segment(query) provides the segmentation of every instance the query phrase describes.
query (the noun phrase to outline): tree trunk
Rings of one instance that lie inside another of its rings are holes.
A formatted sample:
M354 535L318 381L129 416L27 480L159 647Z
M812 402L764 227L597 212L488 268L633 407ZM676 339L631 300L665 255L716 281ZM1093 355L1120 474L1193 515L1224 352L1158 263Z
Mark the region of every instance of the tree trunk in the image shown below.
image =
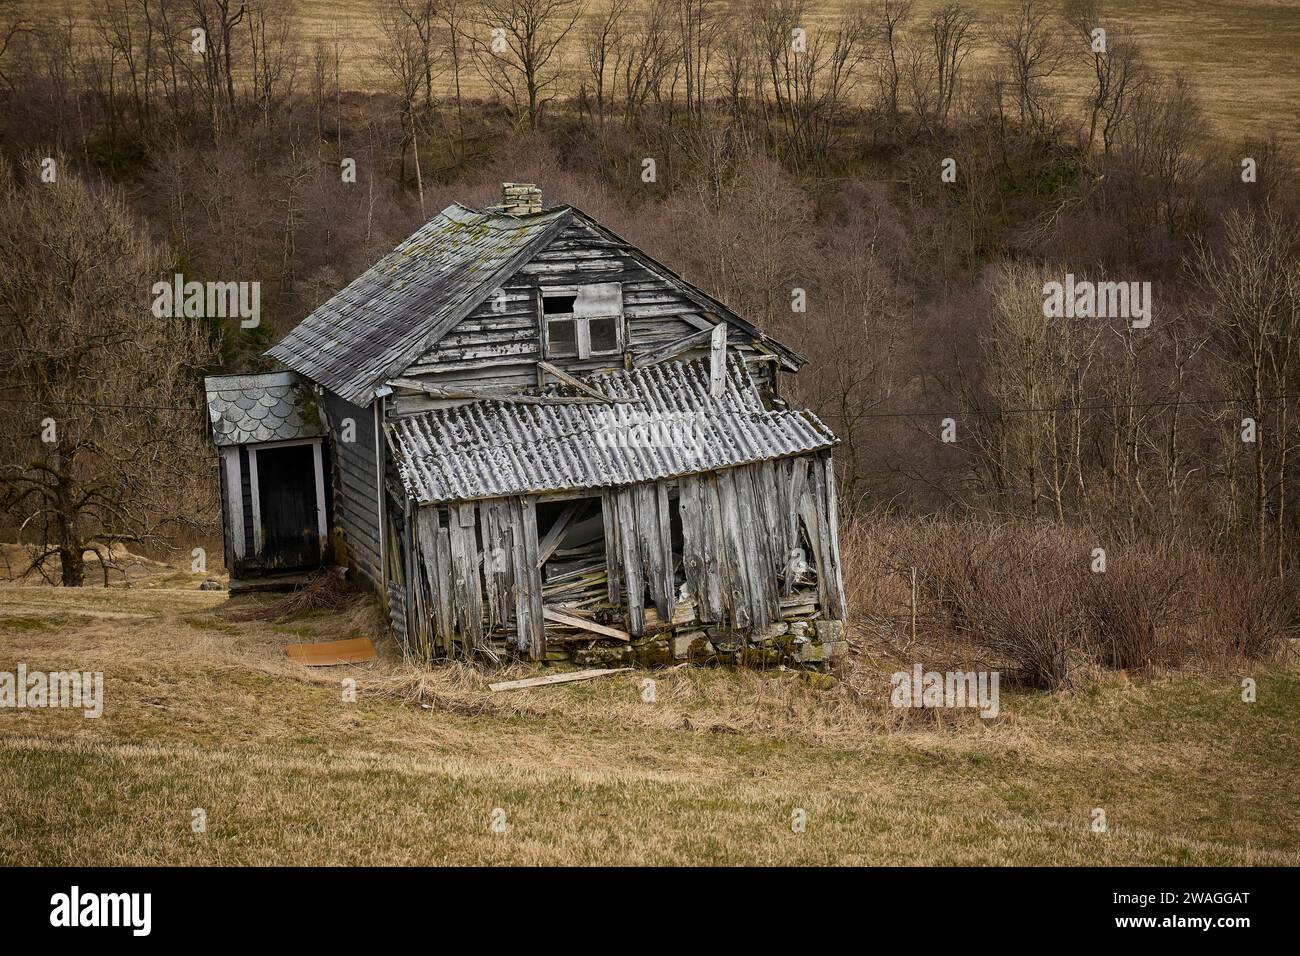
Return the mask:
M61 546L58 552L61 565L61 584L65 587L83 587L85 571L84 566L83 551L79 546Z

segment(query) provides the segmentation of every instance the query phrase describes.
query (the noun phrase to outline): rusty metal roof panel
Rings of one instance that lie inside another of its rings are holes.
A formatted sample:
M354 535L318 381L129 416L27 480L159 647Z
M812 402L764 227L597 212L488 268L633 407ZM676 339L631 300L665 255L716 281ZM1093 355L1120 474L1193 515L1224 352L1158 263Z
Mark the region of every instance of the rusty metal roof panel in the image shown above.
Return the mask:
M732 356L721 397L710 395L709 361L675 362L645 368L596 374L585 380L611 398L628 400L617 404L521 404L489 400L424 412L388 424L399 472L409 495L421 504L633 484L812 452L833 446L838 440L810 410L767 409L743 360Z
M266 354L361 407L370 404L375 387L404 368L427 341L434 340L490 295L531 253L561 231L572 215L568 206L524 216L477 212L455 203L437 215L350 284L310 314Z
M219 446L265 443L320 436L323 430L314 398L293 372L278 372L269 374L213 376L205 378L206 397L214 443Z

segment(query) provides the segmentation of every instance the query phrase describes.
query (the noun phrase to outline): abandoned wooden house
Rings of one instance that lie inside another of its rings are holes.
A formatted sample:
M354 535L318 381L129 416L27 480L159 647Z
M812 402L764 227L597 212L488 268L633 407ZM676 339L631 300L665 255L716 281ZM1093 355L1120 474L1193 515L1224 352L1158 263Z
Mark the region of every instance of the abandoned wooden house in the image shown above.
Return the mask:
M781 394L780 374L797 372L802 357L571 205L544 209L536 186L506 183L502 206L479 211L452 204L313 313L267 353L291 371L208 380L214 437L221 449L228 559L237 574L264 573L330 559L347 566L378 589L392 626L420 655L657 663L675 659L822 662L841 648L845 603L840 566L832 434L811 412L791 407Z

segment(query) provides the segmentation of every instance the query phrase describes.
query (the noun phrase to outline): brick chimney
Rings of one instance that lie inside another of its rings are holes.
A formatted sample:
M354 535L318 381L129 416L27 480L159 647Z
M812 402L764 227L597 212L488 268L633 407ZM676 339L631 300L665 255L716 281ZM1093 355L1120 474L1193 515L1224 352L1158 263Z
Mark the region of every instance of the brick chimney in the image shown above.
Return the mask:
M540 187L530 183L508 183L502 183L503 204L503 212L508 215L519 216L540 213L542 209L542 199Z

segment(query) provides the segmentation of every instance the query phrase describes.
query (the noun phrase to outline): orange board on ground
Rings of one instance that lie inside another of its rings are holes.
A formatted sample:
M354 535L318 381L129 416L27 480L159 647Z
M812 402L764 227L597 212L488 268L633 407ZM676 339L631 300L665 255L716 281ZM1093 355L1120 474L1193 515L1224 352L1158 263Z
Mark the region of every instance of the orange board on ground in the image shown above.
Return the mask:
M375 659L376 654L372 639L362 637L338 641L314 643L295 644L286 646L286 653L290 659L307 666L327 666L371 661Z

